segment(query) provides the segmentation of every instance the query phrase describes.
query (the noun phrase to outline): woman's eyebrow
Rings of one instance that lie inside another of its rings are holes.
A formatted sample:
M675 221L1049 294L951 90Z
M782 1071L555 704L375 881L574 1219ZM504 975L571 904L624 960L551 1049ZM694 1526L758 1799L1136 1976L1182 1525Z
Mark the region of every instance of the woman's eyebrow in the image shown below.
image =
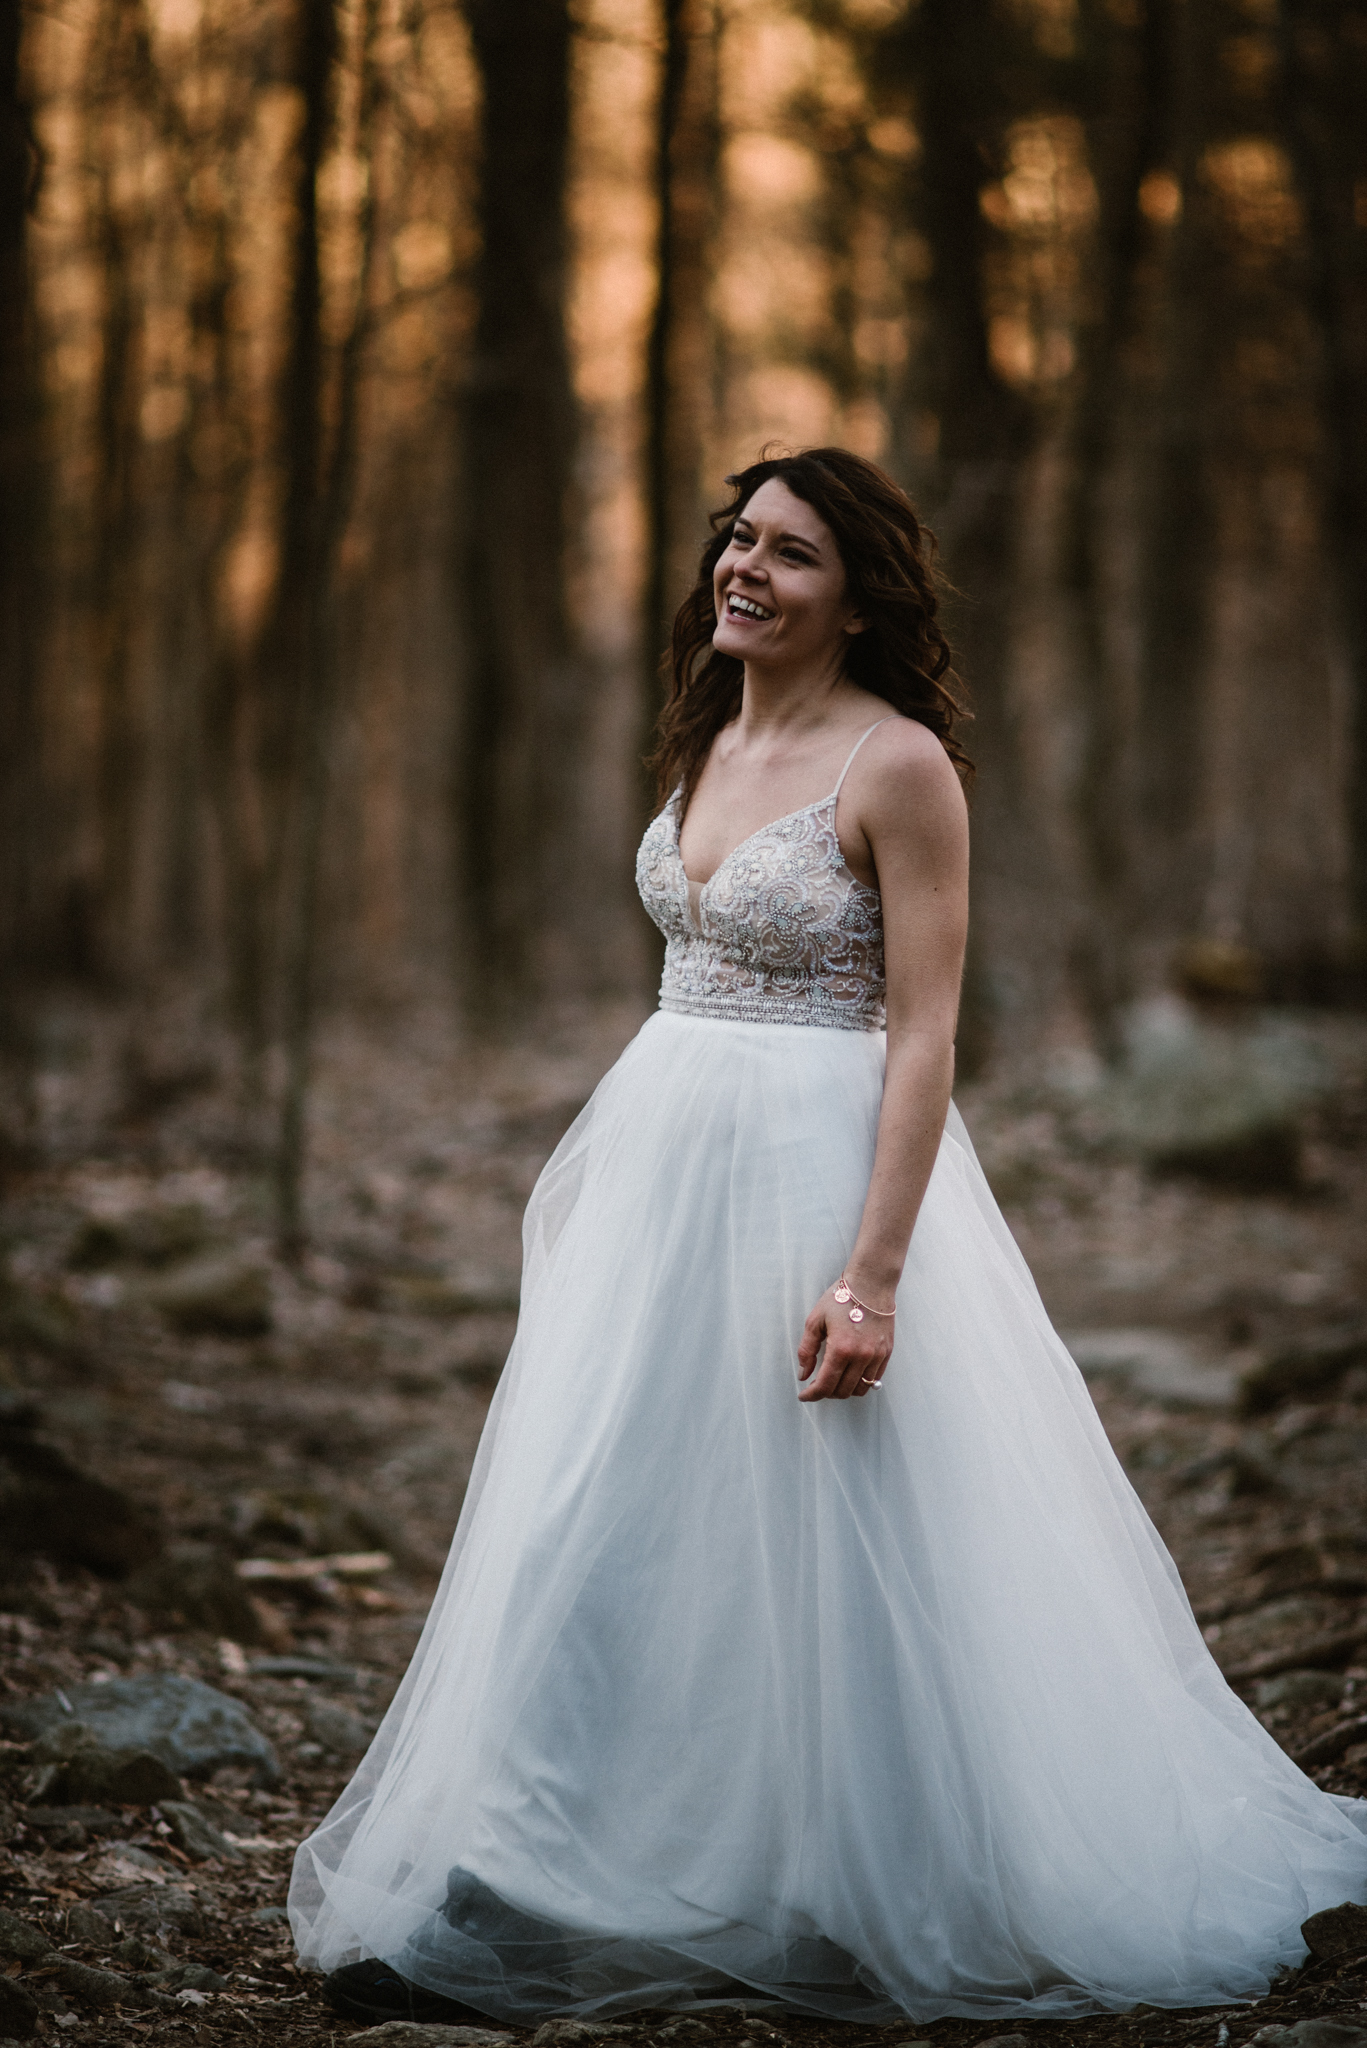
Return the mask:
M795 533L781 532L777 537L780 543L796 544L808 549L816 556L820 557L820 548L818 543L804 536ZM743 527L749 534L755 531L750 521L738 517L734 525L733 531Z

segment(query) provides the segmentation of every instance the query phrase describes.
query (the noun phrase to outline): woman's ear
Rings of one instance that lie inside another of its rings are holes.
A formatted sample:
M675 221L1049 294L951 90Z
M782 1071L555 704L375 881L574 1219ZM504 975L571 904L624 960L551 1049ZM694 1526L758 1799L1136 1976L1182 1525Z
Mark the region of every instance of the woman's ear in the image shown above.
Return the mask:
M855 613L846 622L843 629L849 636L855 636L867 630L868 622L861 614Z

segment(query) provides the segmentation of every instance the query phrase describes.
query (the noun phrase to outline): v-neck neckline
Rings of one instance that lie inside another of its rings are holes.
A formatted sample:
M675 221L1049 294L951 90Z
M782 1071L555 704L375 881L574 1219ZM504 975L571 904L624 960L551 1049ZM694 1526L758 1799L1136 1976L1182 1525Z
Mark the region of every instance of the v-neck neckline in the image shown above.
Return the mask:
M757 828L738 842L718 863L709 877L700 882L688 876L682 854L678 791L670 801L675 847L681 871L690 889L706 890L730 861L747 846L767 833L800 817L820 810L834 801L837 791L780 816Z

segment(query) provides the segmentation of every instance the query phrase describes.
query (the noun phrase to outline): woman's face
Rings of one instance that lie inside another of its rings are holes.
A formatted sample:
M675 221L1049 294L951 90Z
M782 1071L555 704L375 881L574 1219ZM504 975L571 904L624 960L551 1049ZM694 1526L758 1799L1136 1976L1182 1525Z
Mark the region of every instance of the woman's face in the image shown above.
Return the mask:
M782 481L772 477L756 490L736 519L733 534L713 573L717 621L712 644L720 652L752 664L808 668L829 663L843 664L845 641L864 627L850 600L844 567L829 528L812 507L792 493Z

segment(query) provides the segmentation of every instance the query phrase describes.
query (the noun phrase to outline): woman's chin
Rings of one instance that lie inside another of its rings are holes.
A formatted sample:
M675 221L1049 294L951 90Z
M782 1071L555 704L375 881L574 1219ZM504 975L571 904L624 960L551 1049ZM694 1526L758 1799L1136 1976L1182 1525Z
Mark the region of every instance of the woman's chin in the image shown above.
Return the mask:
M755 650L750 643L752 637L746 628L737 626L728 620L721 620L714 631L712 644L715 651L743 662L753 658Z

